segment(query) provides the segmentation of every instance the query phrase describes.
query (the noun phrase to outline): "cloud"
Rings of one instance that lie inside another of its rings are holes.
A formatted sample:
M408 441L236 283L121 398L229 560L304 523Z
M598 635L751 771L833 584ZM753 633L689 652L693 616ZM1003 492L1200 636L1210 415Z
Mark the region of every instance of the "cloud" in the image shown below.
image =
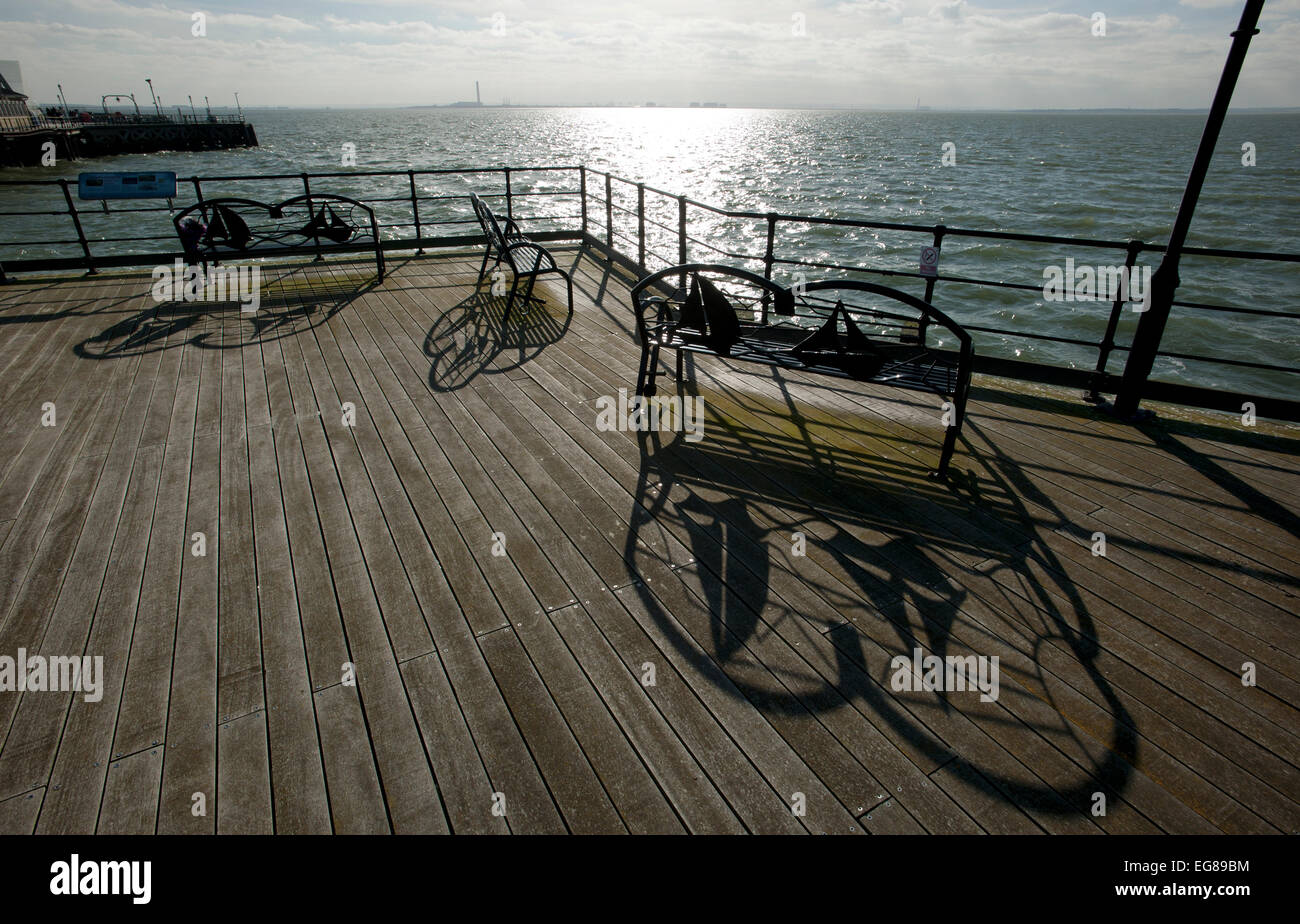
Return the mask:
M981 0L852 0L820 5L804 0L669 0L446 0L435 5L331 2L323 8L265 0L249 12L210 12L207 38L190 37L190 10L112 0L46 0L0 12L0 30L23 55L24 77L35 99L51 100L56 79L86 100L97 99L106 83L143 92L146 73L173 99L192 92L226 99L237 88L242 100L291 105L419 104L464 99L475 78L483 81L485 98L544 103L656 100L664 105L711 98L741 105L819 104L881 106L913 104L917 95L933 106L998 107L1206 106L1236 18L1229 13L1192 12L1171 0L1142 15L1109 14L1105 38L1091 35L1090 7L1071 13L987 5ZM1294 105L1300 62L1293 54L1299 0L1271 0L1269 25L1253 44L1237 98L1238 105ZM807 26L801 36L791 29L791 10L803 12ZM506 16L506 35L492 33L492 14L499 10Z

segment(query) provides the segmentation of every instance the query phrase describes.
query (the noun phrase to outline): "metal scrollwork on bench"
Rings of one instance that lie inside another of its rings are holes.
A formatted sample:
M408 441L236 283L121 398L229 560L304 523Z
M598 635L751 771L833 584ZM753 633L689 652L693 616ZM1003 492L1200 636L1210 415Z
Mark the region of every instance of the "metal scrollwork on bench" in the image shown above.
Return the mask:
M946 430L936 477L945 477L964 416L973 361L971 336L953 320L921 298L878 284L853 280L831 280L808 283L793 291L747 270L711 264L687 264L666 268L639 281L631 294L642 351L637 386L639 396L655 394L659 352L665 348L677 351L676 377L683 381L683 353L697 352L800 371L932 393L950 400L941 419ZM927 344L927 333L946 330L956 343L952 349Z
M187 259L194 262L214 261L229 255L289 255L302 253L353 252L373 247L378 277L381 282L386 268L376 220L372 209L357 200L332 194L310 193L272 204L236 197L208 198L179 212L173 220Z

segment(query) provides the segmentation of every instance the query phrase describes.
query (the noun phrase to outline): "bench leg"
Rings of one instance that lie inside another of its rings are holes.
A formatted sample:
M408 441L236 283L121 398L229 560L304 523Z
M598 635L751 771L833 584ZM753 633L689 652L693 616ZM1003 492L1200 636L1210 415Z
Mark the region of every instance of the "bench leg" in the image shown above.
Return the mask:
M535 275L528 277L528 282L522 297L522 312L524 316L530 313L533 301L540 303L542 299L534 299L532 294L536 279Z
M955 445L963 423L966 400L964 394L956 399L954 410L955 414L952 426L947 426L938 467L930 476L939 480L946 480L948 472L949 463L955 449Z
M488 261L491 255L491 246L489 245L485 252L476 284L476 288L481 284L486 274Z
M644 343L640 365L636 390L637 395L647 397L654 396L656 388L655 381L657 374L659 355L659 344L653 341Z
M502 324L503 333L509 322L511 311L514 301L518 285L519 277L515 275L507 301L506 307L503 315Z

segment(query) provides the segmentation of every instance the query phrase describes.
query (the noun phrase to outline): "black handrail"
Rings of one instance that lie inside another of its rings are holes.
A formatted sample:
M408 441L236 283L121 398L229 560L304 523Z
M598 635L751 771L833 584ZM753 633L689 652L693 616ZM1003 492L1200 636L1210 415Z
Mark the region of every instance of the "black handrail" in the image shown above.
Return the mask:
M870 266L811 260L782 250L782 230L792 226L820 226L892 231L918 235L921 243L936 246L960 237L1116 252L1115 265L1133 269L1141 256L1166 253L1163 244L845 218L804 216L782 212L727 209L583 165L525 166L515 166L217 175L182 179L199 191L217 184L291 182L334 189L340 181L361 178L388 178L402 194L361 197L363 202L393 206L382 214L383 250L414 250L437 246L460 246L480 240L471 210L459 215L441 203L466 202L470 189L499 204L538 240L578 240L643 276L658 266L687 263L689 250L705 251L757 267L770 279L778 268L802 278L803 270L924 281L925 301L934 302L970 286L1020 292L1043 291L1040 281L979 278L951 272L929 275L896 264ZM90 237L81 223L102 221L99 211L77 210L70 194L62 192L67 180L0 180L0 187L51 188L64 202L26 211L4 210L3 216L72 217L76 239L53 235L34 241L0 240L0 273L12 280L13 274L37 270L142 265L170 259L169 253L101 253L96 244L122 245L160 240L158 235ZM964 325L983 334L1081 347L1096 351L1088 368L1065 368L992 356L991 350L979 359L988 372L1078 387L1093 399L1118 390L1119 378L1108 367L1115 354L1126 355L1131 348L1117 341L1121 320L1134 301L1117 296L1097 300L1098 328L1105 330L1097 340L993 325ZM691 233L690 221L701 213L732 223L753 223L763 252L747 253ZM1183 246L1181 255L1279 265L1300 263L1300 253ZM1300 312L1181 299L1172 305L1207 312L1297 320ZM1156 357L1295 373L1297 367L1157 349ZM78 245L80 257L5 259L4 247ZM1280 395L1249 397L1260 405L1259 415L1300 419L1300 403ZM557 189L533 189L524 176L576 172L577 183ZM1190 403L1219 407L1225 399L1190 386L1161 382L1162 400L1171 390L1186 389ZM471 177L464 191L419 188L421 178ZM566 202L576 199L578 208L539 208L531 218L518 214L515 201ZM170 211L170 206L114 205L110 215ZM397 204L409 205L404 216Z

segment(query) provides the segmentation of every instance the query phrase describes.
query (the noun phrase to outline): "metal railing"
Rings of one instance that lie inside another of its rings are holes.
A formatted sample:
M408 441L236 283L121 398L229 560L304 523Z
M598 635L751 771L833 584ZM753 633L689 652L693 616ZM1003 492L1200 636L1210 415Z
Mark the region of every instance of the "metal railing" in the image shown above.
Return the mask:
M869 276L891 279L893 285L916 285L922 298L968 322L969 312L953 311L972 290L1043 294L1043 282L987 278L950 272L922 273L919 266L853 264L808 258L790 238L813 229L867 230L902 235L918 255L922 244L942 250L944 243L965 239L1085 250L1108 256L1112 264L1133 271L1142 255L1164 253L1162 244L851 219L725 209L586 166L539 166L186 177L177 183L199 202L206 196L241 194L268 202L317 190L349 195L376 209L385 251L480 244L482 237L467 198L473 190L522 224L533 238L545 241L580 241L637 274L697 259L744 264L770 278L779 272L811 282L810 273ZM157 234L110 235L85 227L103 222L101 211L78 207L67 179L0 181L0 282L8 273L158 264L170 261L177 251L170 221L160 223ZM1082 368L977 352L976 372L1082 389L1093 400L1116 391L1121 373L1111 368L1131 347L1119 337L1126 310L1136 303L1122 295L1082 304L1096 315L1090 326L1101 333L1087 338L984 322L964 324L967 330L983 337L1067 345L1094 357ZM1300 403L1293 399L1294 387L1258 394L1149 379L1143 393L1150 399L1239 412L1244 401L1252 401L1259 416L1300 421ZM1300 263L1300 254L1214 248L1184 248L1184 258L1223 259L1237 266L1278 267ZM1300 373L1300 367L1243 356L1205 355L1160 348L1157 357L1262 371L1284 377ZM45 216L67 221L77 236L25 241L3 239L8 217ZM1179 310L1300 321L1300 312L1186 299L1173 302ZM24 185L53 194L49 209L6 210L2 201L5 190ZM170 213L173 206L132 202L99 207L112 215L131 215L134 223L149 213ZM8 249L30 247L77 248L74 256L9 257ZM729 242L746 239L762 242L760 251L746 251ZM698 231L704 221L724 225L721 232ZM445 188L453 178L463 183L460 189ZM167 250L149 250L165 241Z
M1166 247L1157 243L1070 237L914 224L725 209L592 168L584 168L584 240L635 272L645 274L667 265L703 260L742 262L770 279L778 268L803 272L832 273L892 278L895 286L914 280L925 300L962 318L951 306L973 288L1044 293L1043 281L1010 281L939 272L929 276L916 269L834 262L786 256L781 244L790 230L822 227L894 232L913 237L916 256L924 244L941 250L945 240L966 239L1085 249L1105 256L1098 260L1132 272L1143 254L1162 254ZM1117 391L1120 373L1111 369L1117 354L1129 354L1131 347L1117 338L1126 307L1138 318L1141 304L1122 294L1081 304L1096 307L1099 337L1091 339L986 323L962 323L969 332L996 337L1070 345L1094 354L1089 368L1073 368L977 353L976 372L1082 389L1092 401ZM1243 402L1251 401L1258 415L1300 421L1300 403L1291 398L1295 387L1267 394L1247 393L1148 379L1144 395L1152 399L1241 413ZM1288 376L1300 374L1300 365L1263 362L1248 357L1199 354L1159 348L1155 356L1171 360L1209 363ZM728 222L754 225L749 234L729 233L725 241L746 237L766 242L761 252L747 251L692 235L692 221L702 214ZM1260 262L1267 266L1300 265L1300 254L1216 248L1185 247L1184 266L1195 257ZM1184 299L1173 301L1176 309L1300 321L1300 312ZM646 199L659 199L672 223L654 217Z

